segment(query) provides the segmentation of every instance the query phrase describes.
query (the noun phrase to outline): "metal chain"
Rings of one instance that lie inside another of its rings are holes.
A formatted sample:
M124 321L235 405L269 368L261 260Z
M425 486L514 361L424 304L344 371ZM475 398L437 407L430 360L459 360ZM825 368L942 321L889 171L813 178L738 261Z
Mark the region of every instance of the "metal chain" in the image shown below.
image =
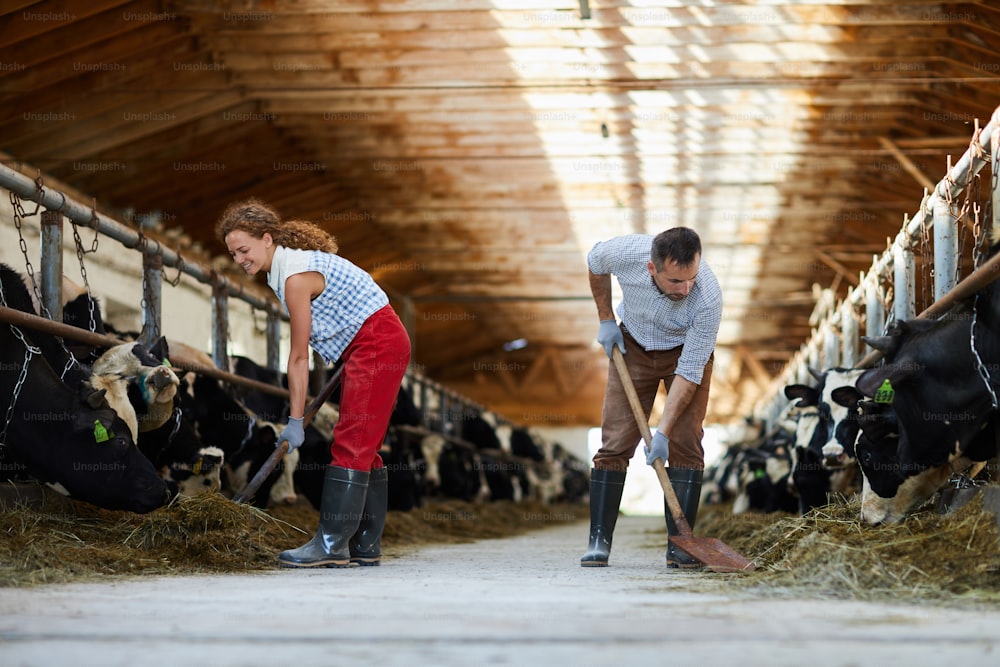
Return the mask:
M977 349L976 345L975 328L976 330L979 292L974 296L970 337L971 349L976 361L976 368L990 396L992 408L995 412L998 407L998 401L996 393L993 388L988 369L984 363Z
M3 427L0 431L0 462L5 458L6 442L8 427L13 418L16 403L27 376L28 369L32 355L41 354L41 350L29 343L19 328L11 324L10 329L25 347L25 355L20 372L11 396L11 400L7 410ZM4 294L2 283L0 283L0 305L7 308L7 304Z
M27 274L30 280L32 289L41 315L52 321L51 314L44 302L28 252L26 240L23 235L23 218L37 215L41 205L36 205L35 211L30 214L26 214L20 199L16 193L10 192L10 201L14 211L14 223L18 232L20 248L24 259ZM60 374L60 379L64 379L69 370L79 362L68 349L63 338L57 336L56 338L67 356L67 360ZM93 302L91 298L91 332L97 328L94 324ZM43 188L40 179L35 181L37 189L41 192ZM94 245L95 251L97 243L95 239ZM74 224L74 233L77 237Z
M36 205L35 209L31 214L26 213L20 198L15 192L10 192L9 199L14 213L13 217L19 240L19 246L24 259L26 272L31 284L32 290L41 312L47 317L51 318L44 304L41 293L36 280L34 268L30 260L27 244L23 234L23 219L38 214L41 205ZM36 181L36 187L41 190L40 181Z
M164 280L173 287L177 287L181 279L184 266L184 261L179 250L176 251L177 257L177 274L173 280L167 278L165 269L161 269L161 274Z
M148 316L147 322L153 322L157 321L157 314L151 310L150 301L147 297L150 289L146 277L146 268L145 263L148 250L148 239L142 232L141 226L137 231L138 235L137 247L143 260L141 287L142 294L140 304L143 313ZM146 324L144 321L143 326L143 331L145 331Z
M267 312L265 315L264 325L262 326L259 324L257 316L258 309L252 306L251 307L251 317L254 328L255 333L259 334L266 335L267 331Z
M95 236L90 250L84 250L82 242L76 222L71 221L76 252L81 274L88 298L89 318L89 331L96 332L95 303L89 281L87 271L84 259L85 254L92 253L97 253L99 233L95 230ZM94 212L92 220L96 219L96 212Z

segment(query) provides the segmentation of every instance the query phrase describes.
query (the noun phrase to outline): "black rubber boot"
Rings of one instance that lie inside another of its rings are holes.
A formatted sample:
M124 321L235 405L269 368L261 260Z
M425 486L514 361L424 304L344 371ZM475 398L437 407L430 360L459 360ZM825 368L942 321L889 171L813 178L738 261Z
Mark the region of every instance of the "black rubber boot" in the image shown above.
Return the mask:
M349 541L358 529L364 507L370 473L331 466L326 470L317 531L312 540L300 548L284 551L279 555L278 564L284 567L346 567L350 565Z
M590 516L591 520L588 550L581 559L581 567L607 567L613 534L619 512L626 472L600 469L591 469L590 486Z
M693 531L699 505L703 471L694 469L679 469L669 468L668 472L672 486L684 516ZM666 563L668 568L685 568L689 569L704 568L704 563L691 557L685 552L677 548L668 539L679 534L668 505L664 502L668 543L666 554Z
M367 494L361 520L357 530L350 542L350 562L365 566L380 566L381 552L381 538L387 515L388 493L387 470L384 466L371 471L368 486Z

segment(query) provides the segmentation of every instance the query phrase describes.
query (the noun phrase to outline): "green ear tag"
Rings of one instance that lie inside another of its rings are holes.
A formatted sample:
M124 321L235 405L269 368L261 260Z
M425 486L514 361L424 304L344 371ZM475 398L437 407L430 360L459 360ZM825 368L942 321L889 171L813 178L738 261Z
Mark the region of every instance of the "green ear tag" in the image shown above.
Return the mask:
M172 367L172 364L168 358L164 358L162 364L163 365L168 367Z
M885 404L889 404L893 403L895 393L890 381L887 377L874 395L874 402Z
M105 426L98 420L95 420L94 425L94 434L95 442L99 443L104 442L109 440L109 433Z

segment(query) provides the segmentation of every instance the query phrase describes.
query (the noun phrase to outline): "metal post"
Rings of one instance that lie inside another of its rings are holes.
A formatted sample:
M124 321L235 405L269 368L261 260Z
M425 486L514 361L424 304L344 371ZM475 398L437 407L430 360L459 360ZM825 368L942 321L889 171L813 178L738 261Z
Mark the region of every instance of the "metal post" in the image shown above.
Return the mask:
M441 433L445 433L447 430L446 426L448 422L447 418L449 407L450 409L448 398L444 392L438 388L437 392L439 400L439 409L440 423L439 428Z
M273 309L267 309L266 337L267 368L277 371L280 367L280 352L281 320L279 314Z
M883 333L885 326L884 312L879 295L878 275L870 272L868 278L863 284L865 285L866 307L866 336L879 336Z
M212 343L212 358L217 367L224 370L229 368L228 355L228 342L229 338L228 323L228 294L225 285L216 283L212 287L213 338Z
M429 389L425 380L421 378L419 385L420 407L425 423L431 422L429 421L431 416L429 408Z
M913 252L907 247L903 247L895 243L892 248L893 254L894 288L893 313L895 321L909 320L914 318L915 312L915 261Z
M934 300L939 299L950 291L955 285L957 281L958 236L956 232L955 218L952 214L950 203L939 199L934 205L933 212L934 262Z
M62 288L63 268L62 240L63 222L63 217L61 212L54 210L46 210L41 213L41 290L42 304L51 320L62 322L63 318Z
M161 325L162 307L162 286L163 264L162 255L157 252L143 252L143 260L142 331L139 341L145 345L151 344L160 337L162 329Z
M845 301L842 306L840 314L842 335L841 346L841 357L843 367L849 368L853 368L858 358L858 322L854 315L854 310L850 303Z
M828 321L824 328L824 348L823 352L824 362L824 369L838 367L840 364L840 344L833 323Z
M807 383L811 380L811 376L808 372L808 368L817 369L820 364L820 355L818 346L813 344L809 346L808 351L806 368L803 369L804 373L801 374L802 378L802 382Z

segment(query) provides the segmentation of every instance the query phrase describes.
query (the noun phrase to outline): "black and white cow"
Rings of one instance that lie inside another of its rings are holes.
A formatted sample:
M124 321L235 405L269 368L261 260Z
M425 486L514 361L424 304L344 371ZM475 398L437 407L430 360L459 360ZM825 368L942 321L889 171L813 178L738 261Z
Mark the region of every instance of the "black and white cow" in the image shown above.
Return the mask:
M956 473L979 469L985 461L997 455L998 417L994 402L999 386L993 376L1000 365L1000 290L992 282L973 299L960 304L939 319L903 321L893 325L886 336L864 339L873 347L883 352L885 363L862 373L856 384L858 395L845 390L839 400L860 411L859 423L863 434L857 445L858 461L864 477L861 516L866 523L895 523L928 500Z
M760 446L741 450L736 453L733 468L737 490L733 503L732 513L755 512L767 513L776 512L792 513L800 509L797 497L793 494L790 480L792 469L792 460L791 451L794 439L778 432L763 441Z
M47 335L3 324L0 328L0 394L8 403L0 413L11 417L3 425L6 434L3 453L8 465L71 496L108 509L147 513L165 504L169 497L166 485L153 466L136 447L131 428L108 404L105 391L95 390L76 376L67 384L42 353L34 353L38 341L45 340ZM0 290L3 305L30 313L34 312L31 297L18 273L6 265L0 265ZM53 341L49 339L45 346L54 349ZM77 368L76 373L87 375Z
M274 450L281 429L280 425L261 419L229 390L225 389L218 380L204 375L197 375L192 378L192 390L183 400L186 414L190 416L202 441L209 447L217 448L222 453L225 478L219 482L227 490L235 494L242 491ZM253 499L253 505L263 508L274 504L295 502L296 496L292 475L300 459L299 449L288 453L261 485ZM187 351L186 357L203 359L202 363L211 363L204 355ZM253 391L241 395L254 395Z
M832 368L820 373L809 370L818 383L816 387L800 384L787 385L784 390L786 397L795 402L798 409L794 446L792 450L792 468L791 479L794 489L800 500L800 510L803 514L816 507L827 505L830 492L846 495L850 493L855 470L854 448L859 431L855 412L837 403L832 397L834 392L841 387L852 387L863 371L859 369Z

